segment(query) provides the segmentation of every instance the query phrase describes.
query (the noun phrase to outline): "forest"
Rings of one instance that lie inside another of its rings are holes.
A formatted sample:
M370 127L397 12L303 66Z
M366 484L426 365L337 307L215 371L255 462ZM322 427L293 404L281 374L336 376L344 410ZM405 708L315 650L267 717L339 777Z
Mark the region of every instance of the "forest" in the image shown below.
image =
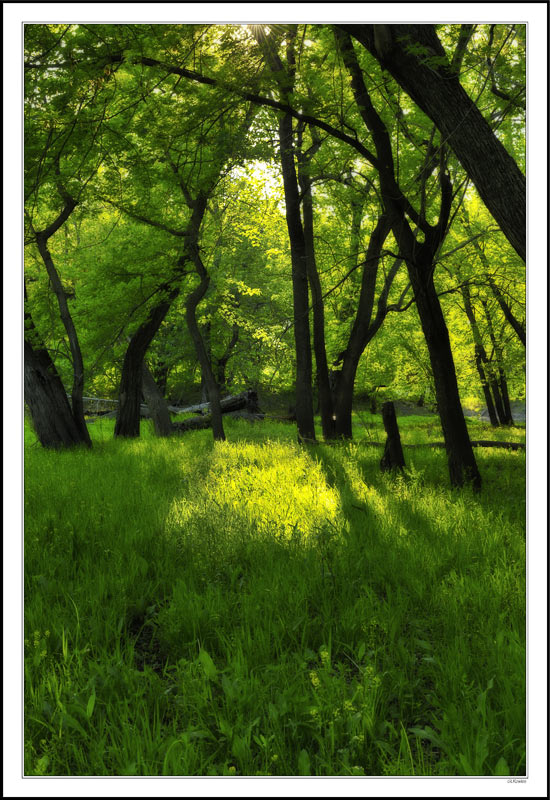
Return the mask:
M35 24L24 26L24 771L27 776L517 776L526 774L525 576L526 240L526 26L522 24Z

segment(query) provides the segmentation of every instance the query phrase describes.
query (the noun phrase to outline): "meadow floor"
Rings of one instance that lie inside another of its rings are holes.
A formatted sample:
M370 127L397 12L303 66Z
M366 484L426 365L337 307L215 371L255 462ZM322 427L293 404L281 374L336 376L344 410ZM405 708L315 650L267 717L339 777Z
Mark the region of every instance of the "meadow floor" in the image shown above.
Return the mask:
M268 775L370 776L419 775L523 775L525 766L525 451L475 449L484 485L480 494L449 489L444 449L406 448L407 474L393 477L379 472L380 449L365 442L385 440L379 419L364 412L356 417L356 444L299 447L293 424L225 420L228 442L214 444L209 430L158 440L145 422L140 440L113 440L113 420L91 424L94 449L57 453L44 450L25 432L25 775L83 776ZM437 418L408 416L399 420L404 444L442 440ZM472 439L525 440L525 427L499 432L469 418Z

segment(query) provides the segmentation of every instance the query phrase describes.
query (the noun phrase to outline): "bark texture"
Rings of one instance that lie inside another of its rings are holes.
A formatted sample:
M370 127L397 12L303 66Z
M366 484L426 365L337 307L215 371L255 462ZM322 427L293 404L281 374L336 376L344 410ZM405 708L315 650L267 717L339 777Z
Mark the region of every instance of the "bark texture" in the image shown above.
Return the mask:
M44 447L59 449L85 443L73 417L65 390L47 350L42 347L33 347L29 341L25 340L24 345L24 398L30 412L33 427L40 442Z
M393 402L387 402L382 405L382 417L384 426L387 436L384 452L381 460L380 465L382 471L389 471L397 469L401 471L405 468L405 463L396 416L395 409Z
M142 383L143 395L153 422L156 435L160 437L169 436L173 431L170 413L166 402L151 372L146 363L143 366Z

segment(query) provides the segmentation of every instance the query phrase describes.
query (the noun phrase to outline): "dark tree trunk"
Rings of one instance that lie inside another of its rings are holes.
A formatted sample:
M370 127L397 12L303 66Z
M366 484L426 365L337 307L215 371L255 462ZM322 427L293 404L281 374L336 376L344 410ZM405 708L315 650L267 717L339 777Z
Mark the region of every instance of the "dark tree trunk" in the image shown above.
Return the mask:
M145 321L132 336L125 355L121 378L119 403L114 436L137 437L140 431L140 409L144 358L148 348L166 316L173 302L180 292L180 286L174 283L175 279L182 278L184 269L189 261L194 261L200 227L207 206L207 198L200 193L192 207L192 214L185 231L184 242L184 252L177 262L171 281L163 283L159 288L159 292L165 295L163 300L151 309Z
M461 289L464 302L465 310L472 332L475 348L475 360L476 366L482 387L490 420L492 426L496 427L499 425L499 421L491 393L491 383L486 373L484 365L488 363L488 358L484 347L472 304L469 285L465 284Z
M476 187L481 198L511 244L525 262L526 252L526 181L516 163L496 136L476 105L469 97L461 85L457 75L447 62L445 52L437 36L434 26L429 24L347 25L338 26L352 35L371 53L436 125Z
M47 350L43 347L34 347L25 338L24 347L24 393L25 401L29 409L34 429L42 446L49 448L65 448L80 444L89 444L83 437L74 420L65 390Z
M193 233L192 240L189 244L190 254L201 282L188 295L185 306L186 323L192 339L205 383L211 408L213 438L224 442L225 438L220 401L220 391L212 368L212 364L196 318L196 310L199 304L206 294L210 280L199 253L198 242L198 231L198 225ZM206 198L201 196L200 200L206 210Z
M119 402L114 433L115 437L138 437L140 433L140 410L143 380L143 368L144 360L147 350L170 308L171 304L179 292L179 288L173 288L167 298L157 305L150 311L146 320L133 335L128 345L123 363L119 395Z
M488 274L488 279L492 292L500 307L506 319L517 335L524 347L526 347L526 334L524 325L516 318L511 309L504 299L502 294L491 276Z
M502 425L514 425L512 416L505 373L504 366L504 361L501 348L497 342L488 305L486 301L482 301L483 306L487 322L488 330L495 357L498 374L498 377L494 376L493 383L494 387L493 391L498 393L499 397L499 405L497 409Z
M387 437L385 445L384 453L381 460L380 465L382 471L389 471L397 469L404 471L405 463L396 416L395 409L393 402L385 402L382 407L382 418Z
M146 363L143 363L142 385L144 398L154 425L156 435L160 437L169 436L173 431L170 413L166 402L153 376Z
M387 295L393 276L382 292L379 305L379 310L374 321L372 319L379 259L381 249L390 230L389 219L381 215L370 237L362 273L361 287L357 311L344 355L335 395L335 417L336 435L341 438L352 438L352 410L355 379L359 361L367 345L379 329L385 316Z
M452 205L452 186L449 176L445 173L442 153L439 173L440 193L439 219L436 225L428 224L423 214L416 211L403 195L395 179L391 142L385 125L371 102L353 46L348 35L337 31L343 58L350 73L352 87L359 111L374 140L379 167L380 187L384 204L400 253L405 260L430 358L439 413L445 441L451 485L459 487L468 482L477 490L481 487L481 479L473 452L460 400L453 357L447 328L433 281L434 259L445 235ZM424 234L424 242L420 243L411 229L407 216L412 219ZM350 29L355 26L343 26Z
M208 360L212 363L211 334L211 324L209 321L205 324L202 335ZM201 403L209 402L210 398L209 399L208 382L205 374L201 367Z
M35 234L37 246L47 271L50 282L57 299L61 317L68 339L71 353L73 369L73 382L71 396L72 411L74 420L83 441L91 446L91 441L84 417L84 408L82 399L84 388L84 371L82 355L76 330L68 306L66 294L47 245L48 237L45 232Z
M316 264L315 253L313 219L313 207L309 169L309 160L298 147L298 178L302 199L303 231L306 256L307 272L312 300L313 322L313 343L316 366L316 377L321 423L324 439L329 440L335 437L335 426L333 404L333 398L330 385L325 339L324 303L321 284Z
M284 187L286 218L290 244L293 294L293 323L296 354L296 416L299 441L315 441L312 381L312 359L309 320L308 273L306 246L300 211L300 197L294 159L292 116L285 112L279 118L279 133L280 155ZM296 26L288 26L286 33L286 44L287 62L283 64L270 38L257 26L254 34L261 48L267 63L277 81L281 98L286 103L294 87Z
M451 486L459 487L470 482L474 489L480 489L481 479L471 444L460 400L454 362L447 328L438 297L433 282L432 267L431 263L419 268L418 264L408 263L409 278L413 287L418 313L428 349L434 379L437 405L446 446Z
M477 370L481 382L487 408L491 425L494 427L499 427L499 420L495 408L488 379L483 366L487 359L482 350L476 345L475 350L475 358Z
M294 162L292 120L291 114L285 114L280 118L279 127L280 153L283 176L287 224L291 251L294 316L294 333L296 353L296 415L299 439L304 441L315 440L315 432L313 410L312 375L312 361L309 319L308 279L306 246L300 213L300 204L298 186Z

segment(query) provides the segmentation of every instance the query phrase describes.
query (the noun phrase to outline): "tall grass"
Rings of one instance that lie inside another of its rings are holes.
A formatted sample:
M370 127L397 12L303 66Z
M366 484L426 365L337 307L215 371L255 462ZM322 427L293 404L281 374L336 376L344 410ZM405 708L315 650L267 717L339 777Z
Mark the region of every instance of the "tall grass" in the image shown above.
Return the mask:
M146 422L140 440L112 440L112 421L91 425L95 449L53 453L37 447L29 430L26 434L25 499L25 770L28 775L522 775L525 768L525 454L491 449L476 451L484 482L482 493L449 490L444 450L406 448L407 474L390 476L379 472L380 449L359 444L300 448L292 425L227 421L228 442L213 444L209 430L157 440ZM400 420L404 442L436 440L441 436L434 418ZM367 413L357 420L357 437L384 439L378 423ZM472 438L495 438L477 422Z

